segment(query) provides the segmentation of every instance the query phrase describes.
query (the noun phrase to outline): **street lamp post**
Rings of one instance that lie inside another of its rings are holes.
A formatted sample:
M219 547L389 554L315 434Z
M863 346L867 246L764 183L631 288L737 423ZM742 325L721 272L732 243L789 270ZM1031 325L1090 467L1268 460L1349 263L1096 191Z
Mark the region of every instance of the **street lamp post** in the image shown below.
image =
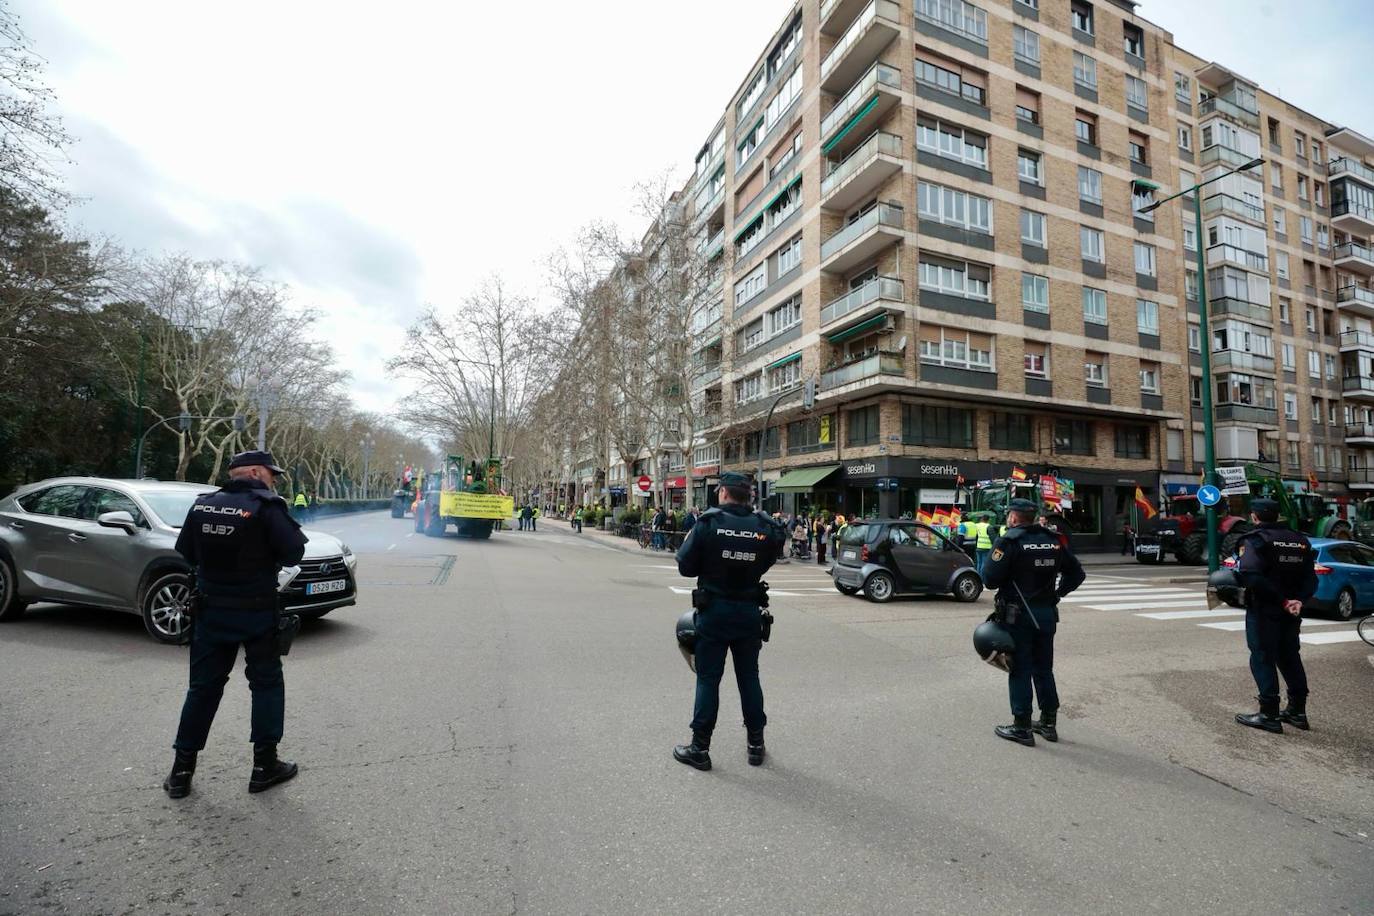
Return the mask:
M231 421L237 431L242 431L246 425L246 418L240 415L228 416L194 416L187 413L183 413L176 416L168 417L149 427L142 432L137 441L135 461L135 479L140 479L143 474L143 450L147 435L153 431L174 421L178 423L180 431L184 433L190 429L193 420L220 421Z
M1246 171L1263 164L1264 158L1256 158L1244 164L1142 208L1139 212L1150 213L1165 203L1190 193L1194 194L1199 321L1202 339L1201 353L1203 433L1204 437L1204 472L1206 483L1216 485L1216 467L1211 365L1211 333L1208 307L1204 237L1203 230L1201 188L1231 175ZM1207 547L1209 571L1215 572L1220 564L1216 506L1206 506Z
M362 499L366 500L369 496L370 457L374 447L374 441L370 438L366 438L360 441L360 446L364 463L363 474L363 486Z

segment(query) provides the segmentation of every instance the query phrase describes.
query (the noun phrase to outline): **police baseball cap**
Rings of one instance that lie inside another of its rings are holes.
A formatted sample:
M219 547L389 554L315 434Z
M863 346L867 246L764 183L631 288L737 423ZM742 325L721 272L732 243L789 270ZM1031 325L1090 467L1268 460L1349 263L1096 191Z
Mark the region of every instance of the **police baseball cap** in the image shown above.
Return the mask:
M1251 510L1253 514L1263 522L1273 522L1277 520L1280 511L1280 507L1278 502L1272 499L1264 498L1260 498L1251 501Z
M1039 509L1032 501L1022 498L1011 499L1008 505L1009 510L1021 513L1036 513Z
M747 488L752 486L752 481L747 475L737 472L726 472L721 475L720 481L720 485L724 487L734 487Z
M262 466L266 467L275 474L284 474L285 470L275 464L272 454L267 451L251 450L235 454L229 464L229 469L254 466Z

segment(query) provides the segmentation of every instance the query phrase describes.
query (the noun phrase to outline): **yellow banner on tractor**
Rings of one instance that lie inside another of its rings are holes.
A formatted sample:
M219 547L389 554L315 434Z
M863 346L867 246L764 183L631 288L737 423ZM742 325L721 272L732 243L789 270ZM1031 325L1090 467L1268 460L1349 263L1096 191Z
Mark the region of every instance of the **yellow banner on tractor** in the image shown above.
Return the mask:
M509 519L514 513L514 497L491 494L481 494L465 492L441 492L440 511L443 517L476 518L502 520Z

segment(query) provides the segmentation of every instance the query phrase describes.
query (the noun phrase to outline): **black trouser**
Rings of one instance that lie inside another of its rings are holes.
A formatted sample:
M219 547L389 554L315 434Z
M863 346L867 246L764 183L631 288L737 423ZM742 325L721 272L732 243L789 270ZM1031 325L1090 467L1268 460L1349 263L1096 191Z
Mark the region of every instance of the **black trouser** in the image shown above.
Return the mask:
M762 647L760 609L758 603L715 599L707 608L698 611L696 617L697 633L695 651L697 677L692 732L709 737L715 728L719 705L719 685L723 676L727 650L732 658L746 728L760 731L766 724L763 695L759 678L758 659Z
M1042 609L1034 618L1040 625L1038 629L1027 612L1022 611L1012 629L1015 645L1008 677L1011 710L1014 716L1031 714L1033 698L1037 700L1042 712L1055 712L1060 705L1053 671L1054 657L1054 638L1057 627L1052 609Z
M1262 703L1279 701L1279 674L1281 673L1288 690L1290 700L1304 701L1308 694L1308 685L1300 654L1300 635L1301 617L1283 612L1265 612L1249 610L1246 615L1246 639L1250 654L1250 667Z
M190 678L174 749L195 752L203 750L226 683L236 660L239 644L244 645L245 671L252 695L250 740L255 744L279 742L283 734L285 694L281 660L276 647L276 613L271 610L220 609L209 607L201 610L195 621L190 648Z

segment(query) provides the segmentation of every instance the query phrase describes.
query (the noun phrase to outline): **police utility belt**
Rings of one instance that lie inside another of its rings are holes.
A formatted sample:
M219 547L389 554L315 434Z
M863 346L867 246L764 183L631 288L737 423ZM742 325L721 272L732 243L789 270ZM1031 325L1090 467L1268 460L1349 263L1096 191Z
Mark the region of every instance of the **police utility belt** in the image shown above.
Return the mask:
M191 639L191 632L196 620L207 606L225 610L272 610L275 616L275 626L274 635L278 654L286 657L301 627L301 617L296 614L283 612L281 593L259 596L209 596L194 587L184 608L191 625L184 629L181 644L188 644Z
M694 588L691 593L692 607L698 611L707 609L713 600L750 601L757 603L761 609L760 620L760 637L763 642L769 641L774 618L769 610L768 583L761 580L754 589L732 594L713 591L703 587Z

